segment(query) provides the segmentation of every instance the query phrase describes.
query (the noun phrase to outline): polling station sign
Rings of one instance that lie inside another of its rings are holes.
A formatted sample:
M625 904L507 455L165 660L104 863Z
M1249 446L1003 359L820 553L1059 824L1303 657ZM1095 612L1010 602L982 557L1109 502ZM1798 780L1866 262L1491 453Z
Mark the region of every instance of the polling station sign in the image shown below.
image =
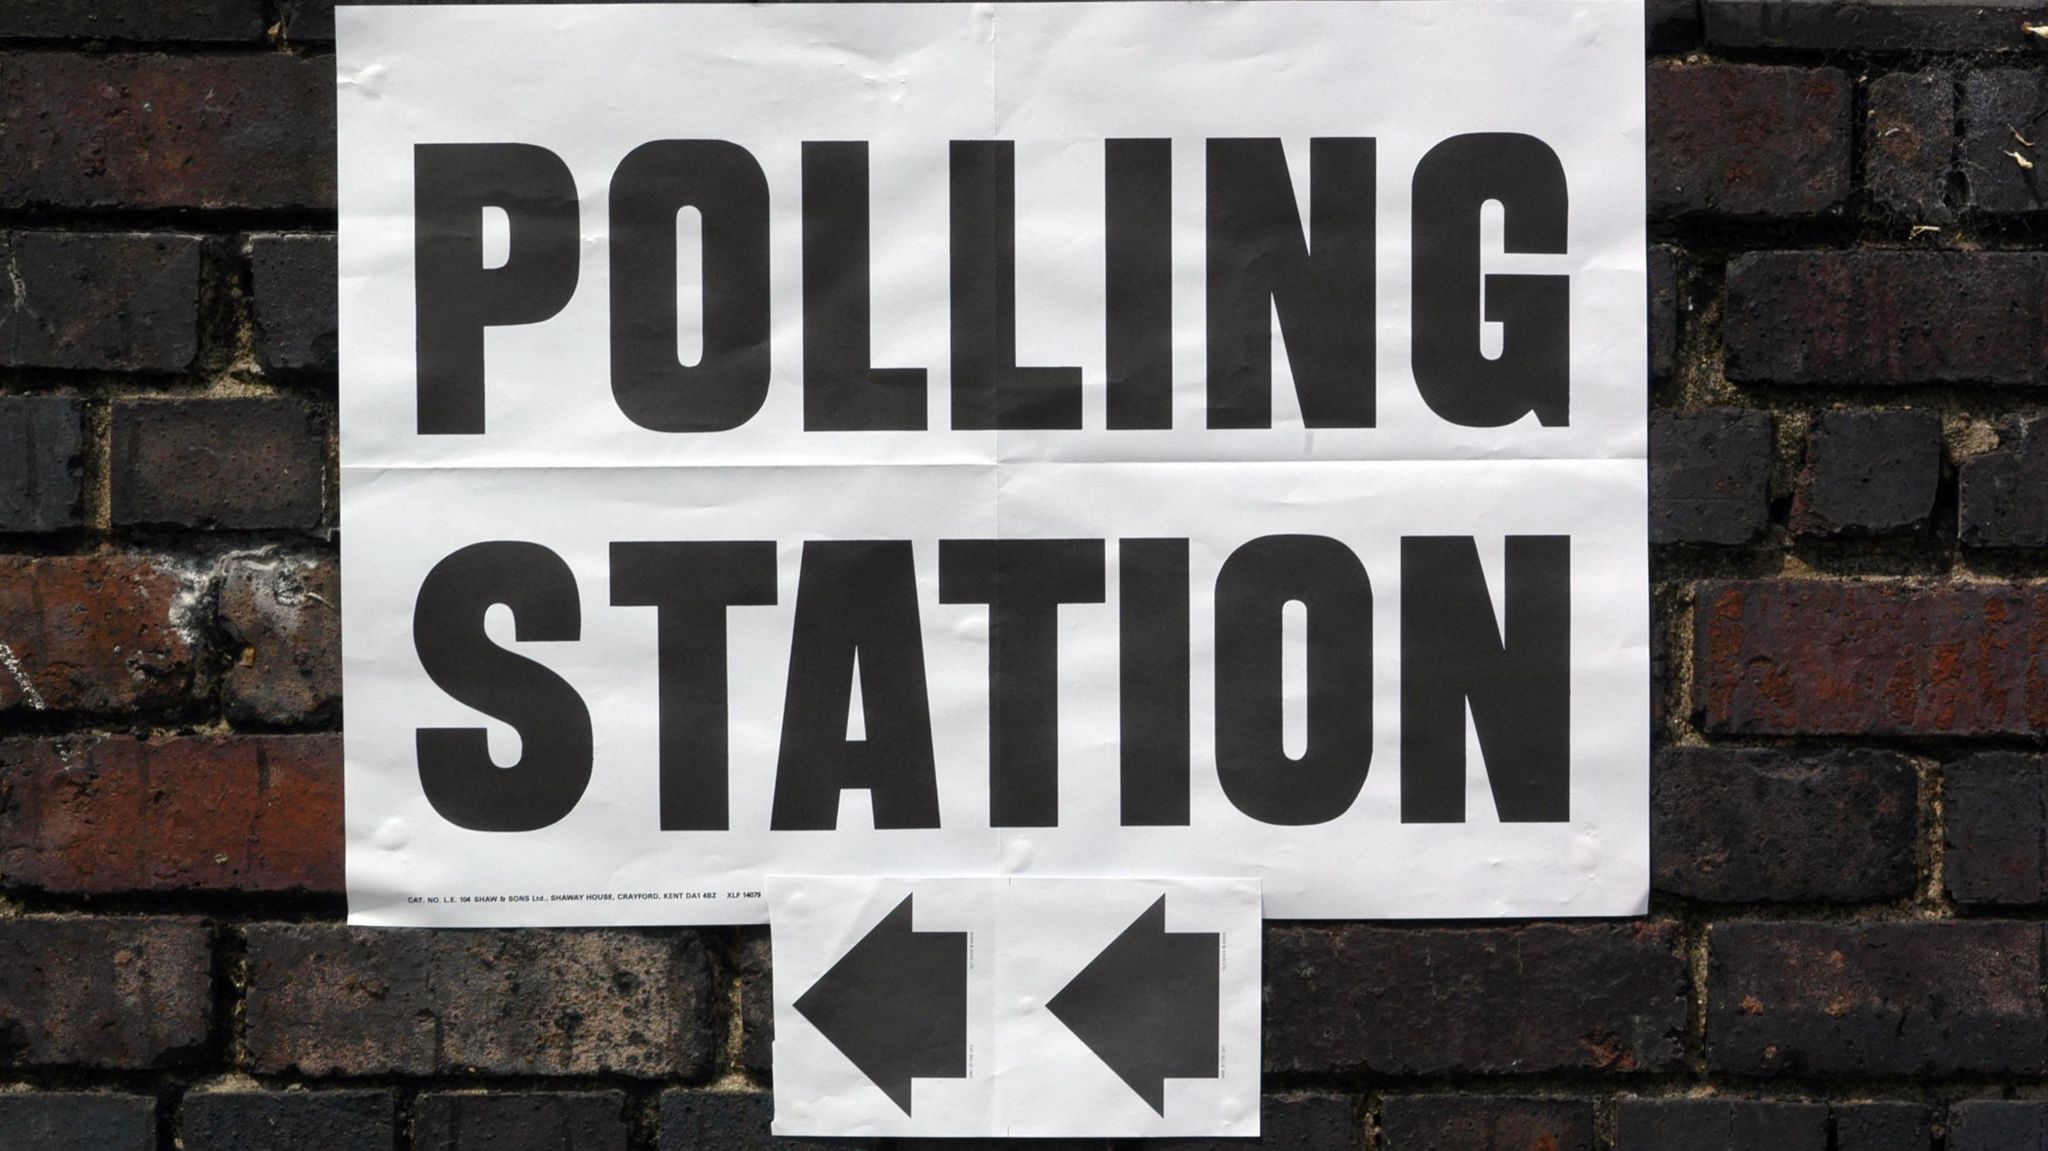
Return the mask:
M1635 914L1647 903L1648 656L1642 6L1614 0L1281 3L821 4L347 8L338 15L342 510L348 890L353 923L435 925L761 922L768 875L1256 877L1278 918Z

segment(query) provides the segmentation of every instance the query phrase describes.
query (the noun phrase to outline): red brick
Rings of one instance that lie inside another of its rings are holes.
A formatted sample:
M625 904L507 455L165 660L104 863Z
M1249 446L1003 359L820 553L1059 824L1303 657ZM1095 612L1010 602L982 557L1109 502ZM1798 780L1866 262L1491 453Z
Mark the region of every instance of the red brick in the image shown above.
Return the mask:
M267 554L231 560L222 579L219 598L219 623L229 646L230 663L222 678L222 704L230 720L239 724L311 724L334 719L340 703L340 597L337 565L330 558Z
M2041 928L2038 923L1950 922L1834 923L1745 922L1715 925L1710 931L1707 1000L1707 1066L1713 1072L1746 1076L2037 1075L2048 1068L2048 1024L2041 997Z
M1700 213L1759 218L1812 216L1837 209L1850 192L1850 130L1851 82L1838 69L1664 62L1650 65L1647 94L1649 114L1648 156L1650 216L1660 218Z
M70 893L142 891L340 891L342 884L341 745L336 735L104 740L88 748L67 748L60 742L19 740L0 743L0 883Z
M189 700L199 654L193 636L181 627L187 589L176 572L150 559L124 555L38 558L0 557L0 714L23 710L127 714L169 708Z
M2048 587L2006 584L1915 585L1900 582L1761 580L1704 584L1697 595L1694 703L1708 732L1733 734L1975 736L2028 734L2048 729Z
M1752 252L1732 258L1727 268L1724 330L1726 375L1733 381L1795 384L1864 385L1955 383L2026 384L2048 379L2048 287L2040 254L2015 252L1916 252L1864 250Z
M1386 1074L1513 1073L1556 1071L1644 1072L1674 1069L1679 1063L1686 1010L1686 981L1673 924L1651 921L1622 925L1532 925L1504 928L1395 928L1362 926L1269 928L1267 935L1266 1066L1275 1074L1367 1071Z
M135 208L331 208L335 201L334 79L332 58L270 53L202 56L98 55L41 52L0 54L0 165L0 207Z
M139 1069L194 1062L205 1055L212 1014L213 971L208 931L202 923L190 919L32 916L0 920L0 1066L78 1065L112 1069Z
M308 1075L438 1075L477 1071L503 1075L617 1075L640 1078L689 1077L708 1071L713 1050L710 963L700 938L693 933L650 935L641 932L541 930L444 932L360 929L327 924L256 925L249 929L245 1038L251 1069L266 1075L294 1071Z

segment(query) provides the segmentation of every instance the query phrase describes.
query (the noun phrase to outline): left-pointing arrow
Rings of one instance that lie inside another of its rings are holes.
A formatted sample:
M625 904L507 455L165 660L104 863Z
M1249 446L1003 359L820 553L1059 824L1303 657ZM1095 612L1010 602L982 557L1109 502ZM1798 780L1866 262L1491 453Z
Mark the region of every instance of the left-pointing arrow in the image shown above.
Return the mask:
M966 1077L967 989L967 934L963 932L916 932L912 930L913 896L908 896L795 1002L796 1009L906 1114L911 1114L911 1079Z

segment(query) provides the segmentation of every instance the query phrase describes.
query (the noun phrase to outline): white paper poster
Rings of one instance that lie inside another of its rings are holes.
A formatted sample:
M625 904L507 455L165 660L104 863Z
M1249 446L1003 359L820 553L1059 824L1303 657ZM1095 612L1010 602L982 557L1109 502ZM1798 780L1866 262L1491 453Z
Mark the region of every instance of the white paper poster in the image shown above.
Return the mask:
M777 1135L1000 1137L1258 1135L1260 1042L1260 898L1256 880L775 878L768 882L771 930L776 957L774 1062Z
M1272 917L1539 917L1641 913L1648 895L1648 636L1642 6L1621 0L1278 3L828 4L343 8L339 30L342 549L350 921L453 926L762 922L767 875L1257 876Z

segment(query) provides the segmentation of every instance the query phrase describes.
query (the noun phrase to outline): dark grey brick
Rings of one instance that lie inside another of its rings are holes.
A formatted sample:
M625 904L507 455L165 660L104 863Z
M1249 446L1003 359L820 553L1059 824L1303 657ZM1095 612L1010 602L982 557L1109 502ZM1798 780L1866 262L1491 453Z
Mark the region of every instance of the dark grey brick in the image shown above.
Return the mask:
M1864 750L1784 750L1687 747L1660 751L1653 767L1652 877L1657 888L1692 898L1717 901L1858 901L1909 895L1916 878L1917 774L1910 760L1896 753Z
M1160 1151L1350 1151L1359 1145L1358 1101L1345 1096L1318 1095L1265 1095L1261 1101L1261 1134L1256 1138L1228 1138L1177 1140L1146 1140L1143 1147Z
M1824 1104L1687 1098L1622 1100L1617 1107L1616 1151L1828 1151L1828 1109Z
M1654 412L1650 422L1650 537L1653 544L1741 545L1759 539L1769 524L1768 488L1772 449L1772 416L1763 412L1718 410L1690 413Z
M49 532L78 527L82 522L83 465L82 458L83 404L78 400L54 397L0 396L0 532Z
M1947 1151L2048 1151L2048 1103L2006 1100L1967 1100L1952 1105L1949 1109L1946 1146Z
M1389 1096L1383 1100L1380 1123L1382 1151L1591 1151L1596 1144L1594 1111L1590 1100L1466 1095Z
M156 1100L146 1096L73 1092L33 1092L29 1093L0 1093L0 1146L25 1151L156 1151Z
M211 1029L213 986L211 950L206 927L196 920L148 917L31 916L0 921L0 1066L76 1065L111 1069L142 1069L190 1063L204 1056Z
M338 275L335 237L327 235L257 235L249 244L257 354L267 368L330 372L337 369L338 313Z
M1965 79L1961 120L1965 127L1961 165L1967 184L1970 207L1981 212L2022 213L2042 210L2041 164L2048 161L2048 150L2038 147L2045 141L2043 112L2048 110L2048 78L2031 69L1987 69L1971 72Z
M1941 475L1942 431L1940 416L1933 411L1872 411L1834 410L1821 413L1811 427L1791 515L1791 527L1800 534L1838 538L1925 535L1931 520Z
M209 529L312 529L320 523L326 500L326 420L319 409L301 400L278 398L121 399L113 404L111 470L112 521L118 526L165 525Z
M630 1130L624 1116L625 1100L623 1092L499 1092L491 1093L435 1093L421 1096L415 1106L414 1151L627 1151Z
M1835 1151L1928 1151L1932 1143L1932 1118L1930 1108L1919 1104L1894 1102L1860 1102L1834 1105Z
M2000 444L1995 450L1964 458L1958 468L1959 498L1959 537L1963 546L1982 548L2048 548L2048 422L2037 416L2018 419L2002 430Z
M2022 50L2030 46L2020 26L2039 13L2038 5L2024 0L1791 0L1704 0L1706 33L1709 44L1719 47L1933 52L1944 51Z
M1854 923L1745 922L1718 924L1710 929L1707 1004L1707 1063L1712 1072L1747 1076L2038 1075L2048 1064L2048 1033L2040 993L2040 925L2031 923L1895 921Z
M9 275L0 278L0 367L169 372L186 370L197 354L200 245L198 237L159 233L139 234L17 232L0 234L0 257ZM0 162L0 188L5 185L4 162ZM5 57L0 55L0 76L6 71Z
M2044 853L2043 834L2048 828L2048 803L2044 803L2043 758L2020 753L1992 752L1967 757L1947 766L1943 774L1946 846L1943 874L1950 897L1966 905L2027 905L2048 902L2048 853Z
M151 0L145 3L82 4L74 0L9 0L0 10L0 37L48 39L94 39L122 41L248 42L259 41L265 33L260 0Z
M877 1146L870 1140L819 1140L770 1136L774 1101L766 1093L738 1093L697 1090L669 1090L661 1096L659 1115L659 1151L854 1151ZM939 1147L944 1140L916 1140L919 1151Z
M1654 220L1700 214L1760 219L1809 217L1835 211L1850 193L1851 82L1838 69L1657 61L1647 73L1649 212Z
M1676 373L1680 318L1687 305L1683 297L1683 278L1678 250L1668 245L1651 245L1647 262L1649 286L1649 361L1652 378L1659 381L1671 379Z
M387 1091L321 1091L201 1092L185 1096L181 1124L184 1151L390 1151L396 1141L396 1108L394 1095Z
M1946 224L1955 218L1949 199L1954 162L1956 105L1955 74L1941 68L1879 76L1869 84L1865 129L1866 151L1866 185L1878 205L1915 223Z

